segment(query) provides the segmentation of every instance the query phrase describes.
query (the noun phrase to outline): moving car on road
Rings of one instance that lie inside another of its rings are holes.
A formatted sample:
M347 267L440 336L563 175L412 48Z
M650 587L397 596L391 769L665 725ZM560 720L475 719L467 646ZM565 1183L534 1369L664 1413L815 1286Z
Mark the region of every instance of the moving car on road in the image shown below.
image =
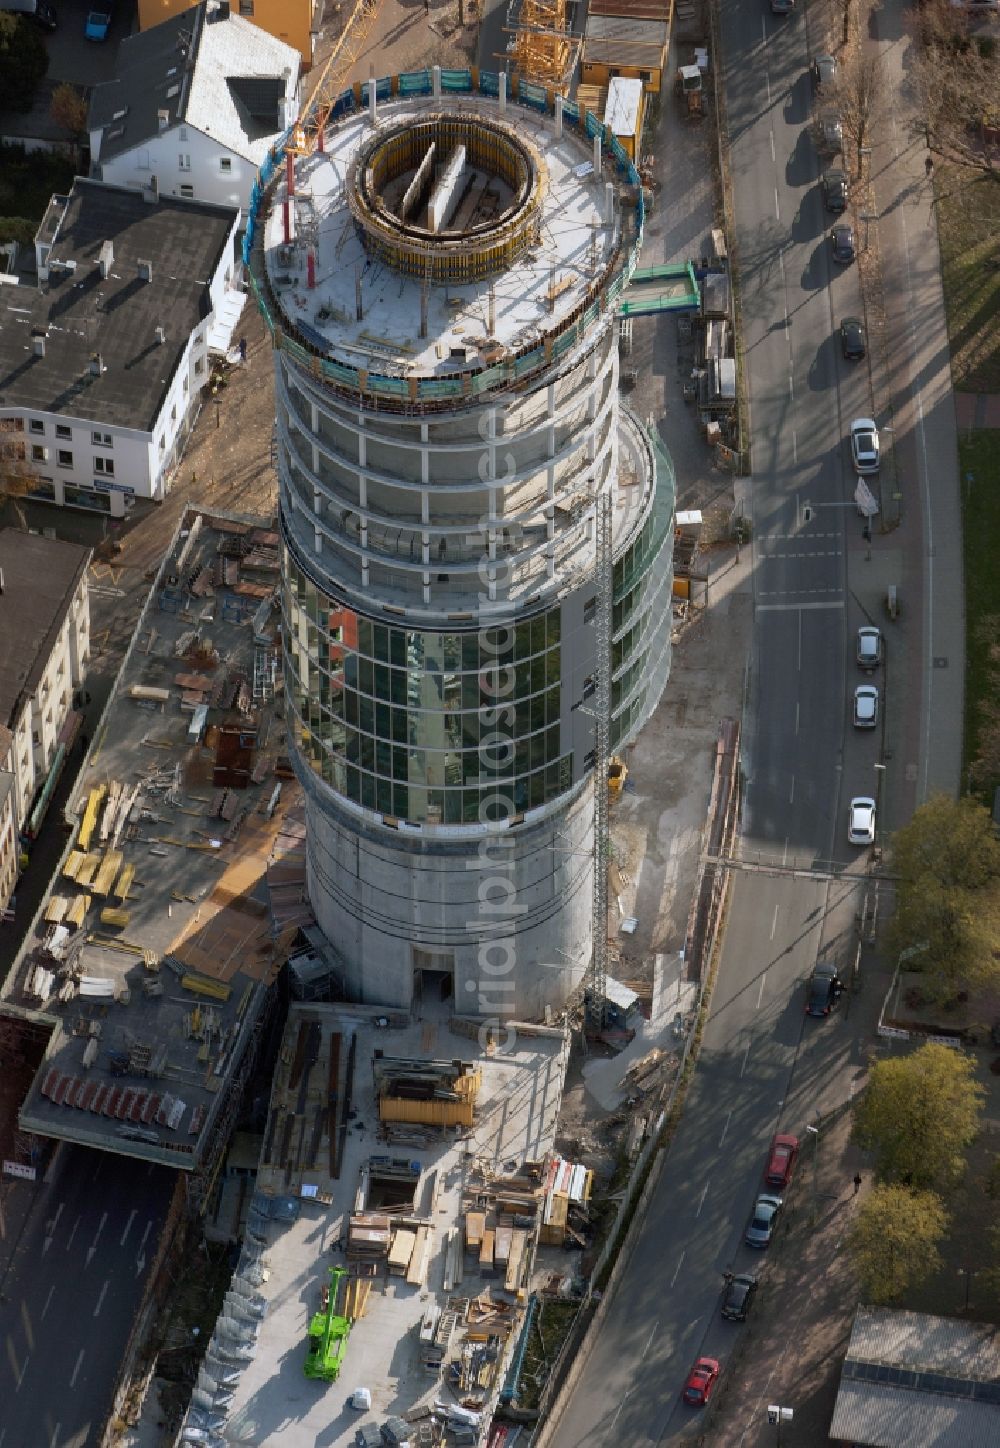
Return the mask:
M795 1136L787 1134L776 1134L772 1141L764 1178L767 1185L772 1187L783 1188L789 1184L799 1151L799 1141Z
M696 1362L686 1381L683 1393L684 1402L700 1406L707 1404L713 1387L720 1373L720 1365L718 1360L708 1357L701 1357Z
M777 1219L783 1205L783 1198L770 1194L760 1194L757 1199L752 1217L745 1233L745 1244L753 1248L765 1249L770 1243Z
M843 989L836 967L832 962L818 961L811 977L805 1010L808 1016L821 1018L828 1015L836 1004Z
M746 1320L752 1305L757 1290L758 1282L755 1276L747 1274L731 1275L727 1279L727 1286L722 1305L722 1315L725 1320L742 1322Z
M854 228L848 223L839 223L832 228L830 235L830 241L833 259L840 264L848 264L854 261L856 256L856 246Z
M857 686L854 691L853 723L855 728L875 728L877 724L878 710L878 689L875 685L866 684Z
M875 836L875 825L876 805L875 800L869 797L854 797L850 803L848 836L849 844L863 846L874 844Z
M880 464L880 447L878 430L874 421L868 418L857 418L851 422L850 439L852 459L857 472L861 474L868 474L878 472Z
M856 660L860 667L865 671L870 673L875 671L882 662L882 638L879 628L872 626L863 626L858 629L856 648Z
M824 172L821 178L821 185L825 207L829 212L840 213L846 209L848 198L848 179L845 171L837 166Z
M840 327L842 354L846 360L862 360L866 354L866 337L864 325L861 319L854 317L849 317L842 320Z

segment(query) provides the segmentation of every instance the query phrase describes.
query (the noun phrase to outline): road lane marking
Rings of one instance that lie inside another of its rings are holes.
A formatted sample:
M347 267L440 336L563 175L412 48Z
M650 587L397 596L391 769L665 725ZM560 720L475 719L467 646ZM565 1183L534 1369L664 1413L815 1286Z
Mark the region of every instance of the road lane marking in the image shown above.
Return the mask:
M752 1038L748 1042L741 1067L740 1075L741 1079L745 1073L752 1044Z
M762 45L766 47L767 41L767 33L766 18L762 15L761 19L762 37Z
M80 1224L80 1217L78 1216L74 1224L67 1242L66 1247L67 1253L71 1250L76 1233Z
M790 398L794 398L794 379L793 372L790 365L789 370L789 394Z
M101 1289L93 1314L95 1318L99 1315L109 1287L109 1279L106 1279Z
M137 1213L136 1209L132 1209L129 1214L124 1230L120 1239L120 1245L124 1246Z
M657 1318L652 1327L641 1357L643 1361L646 1358L658 1328L659 1319Z
M775 935L779 910L779 906L776 902L774 910L770 935L770 939L773 940Z
M764 611L818 610L823 609L840 609L844 607L844 603L842 599L825 602L783 603L763 604L756 604L757 612Z
M796 700L795 733L798 736L800 727L800 701Z
M57 1448L61 1440L61 1420L54 1427L50 1436L49 1444L49 1448Z
M778 255L779 267L781 274L783 288L785 284L785 269L784 265L783 252L779 251Z
M55 1291L55 1287L53 1284L50 1288L41 1312L41 1319L43 1319L51 1303L51 1301Z
M756 1009L759 1009L761 1005L766 979L766 970L761 977L758 998L756 1005Z
M674 1286L686 1253L686 1249L683 1249L678 1260L678 1262L669 1285L671 1288Z
M794 803L795 784L795 779L792 775L789 796L789 803L790 805Z
M148 1222L139 1245L140 1252L145 1245L145 1244L152 1228L152 1221Z
M774 189L774 193L775 213L776 219L780 220L780 213L779 200L777 187L775 184Z
M793 427L792 432L793 462L795 466L798 464L797 446L797 432ZM787 319L786 321L786 327L787 325Z
M788 846L789 842L787 836L784 843L783 857L783 861L782 859L783 867L787 862L788 850Z
M769 107L771 103L771 89L770 85L769 74L765 71L765 83L767 103Z
M733 1112L732 1107L727 1115L721 1136L719 1142L719 1148L721 1148L724 1142L726 1136Z
M772 163L776 163L776 157L774 136L773 127L769 133L770 148Z
M72 1389L75 1386L76 1380L83 1362L85 1351L82 1347L78 1355L69 1384Z
M701 1195L696 1213L696 1217L700 1216L707 1194L709 1187L709 1183L706 1182L705 1186Z

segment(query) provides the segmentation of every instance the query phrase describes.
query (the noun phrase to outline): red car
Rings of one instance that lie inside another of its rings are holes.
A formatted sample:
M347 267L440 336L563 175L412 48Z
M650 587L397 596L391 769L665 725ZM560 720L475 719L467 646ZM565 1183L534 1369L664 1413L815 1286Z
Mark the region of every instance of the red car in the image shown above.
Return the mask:
M702 1357L697 1360L686 1382L683 1392L683 1398L686 1403L702 1406L708 1402L714 1384L720 1374L720 1363L711 1357Z
M795 1136L784 1134L776 1134L772 1140L765 1176L765 1180L768 1185L777 1188L785 1188L789 1183L799 1151L799 1141Z

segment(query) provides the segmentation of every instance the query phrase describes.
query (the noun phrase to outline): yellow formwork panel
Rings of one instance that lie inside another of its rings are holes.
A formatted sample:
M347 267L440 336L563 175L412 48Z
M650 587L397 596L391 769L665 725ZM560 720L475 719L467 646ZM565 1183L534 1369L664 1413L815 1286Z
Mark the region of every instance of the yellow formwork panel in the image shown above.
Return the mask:
M413 1100L386 1096L379 1099L379 1113L381 1121L386 1121L443 1126L456 1126L471 1127L473 1123L473 1100L446 1101L436 1100Z
M107 785L100 785L90 790L81 825L78 843L82 851L88 852L93 831L96 825L99 809L107 790Z

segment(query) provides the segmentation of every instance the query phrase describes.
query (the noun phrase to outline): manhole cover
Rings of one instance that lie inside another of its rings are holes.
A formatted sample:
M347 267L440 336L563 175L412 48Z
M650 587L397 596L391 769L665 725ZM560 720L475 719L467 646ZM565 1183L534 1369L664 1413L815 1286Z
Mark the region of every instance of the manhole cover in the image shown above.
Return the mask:
M945 656L935 656L933 659L933 666L936 668L944 668L948 667L948 658Z

